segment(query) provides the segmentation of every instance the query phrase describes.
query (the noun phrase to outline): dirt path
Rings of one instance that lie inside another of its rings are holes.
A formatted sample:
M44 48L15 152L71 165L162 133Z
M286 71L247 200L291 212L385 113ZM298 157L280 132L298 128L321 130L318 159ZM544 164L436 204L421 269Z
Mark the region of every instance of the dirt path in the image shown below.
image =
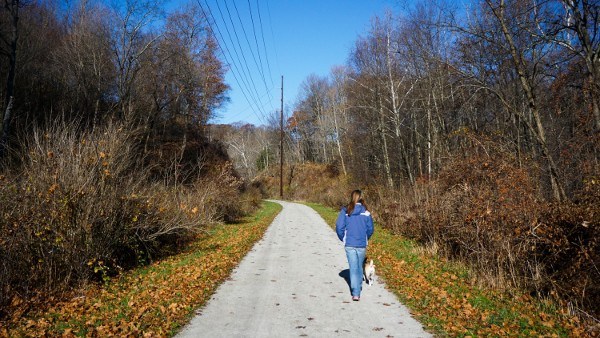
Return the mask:
M283 210L275 219L262 240L258 242L233 273L231 279L222 284L209 302L180 333L177 337L292 337L296 336L323 337L341 336L352 337L364 336L375 337L430 337L418 322L410 316L407 309L378 281L372 286L364 285L360 302L352 302L347 281L348 267L342 244L320 216L310 208L301 204L276 201L283 205Z

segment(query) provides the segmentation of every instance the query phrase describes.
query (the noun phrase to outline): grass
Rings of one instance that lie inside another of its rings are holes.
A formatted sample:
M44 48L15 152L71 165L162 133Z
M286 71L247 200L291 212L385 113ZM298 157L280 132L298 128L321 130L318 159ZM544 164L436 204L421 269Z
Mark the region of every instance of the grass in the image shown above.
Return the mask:
M457 263L447 261L436 256L425 254L418 244L405 238L393 234L376 224L376 230L369 244L368 255L375 260L378 274L386 284L411 311L414 316L430 331L441 336L466 337L530 336L543 337L581 337L587 335L577 318L560 311L557 306L550 306L544 302L514 290L509 293L480 287L471 278L468 268ZM313 203L306 203L324 218L333 229L338 211Z
M43 310L30 312L24 316L13 320L5 327L0 329L0 337L39 336L127 336L172 336L193 316L194 310L204 305L216 289L230 274L233 269L252 247L258 241L281 209L281 205L265 201L260 211L240 222L215 226L186 248L184 252L135 270L130 271L110 280L104 285L93 285L80 291L80 295L69 300L55 303Z

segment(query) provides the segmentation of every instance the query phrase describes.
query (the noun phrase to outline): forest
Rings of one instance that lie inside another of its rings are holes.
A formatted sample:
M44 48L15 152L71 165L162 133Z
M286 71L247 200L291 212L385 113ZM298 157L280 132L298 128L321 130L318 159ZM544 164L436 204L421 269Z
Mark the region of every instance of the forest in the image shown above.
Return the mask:
M284 111L284 199L312 201L338 207L347 202L347 195L353 188L361 188L378 224L419 242L429 253L468 264L477 274L480 281L493 287L526 289L533 296L553 299L576 315L597 323L600 317L600 37L600 3L595 0L475 0L466 8L455 8L449 1L421 1L402 12L372 18L370 29L357 37L346 63L332 68L328 75L307 75L295 104ZM109 5L102 1L75 1L70 7L57 0L2 0L0 14L0 102L2 111L0 145L0 320L10 305L104 279L172 253L212 223L231 221L256 209L262 198L279 198L279 112L275 112L267 125L217 125L210 122L227 102L226 66L209 22L197 1L166 14L159 0L135 0Z

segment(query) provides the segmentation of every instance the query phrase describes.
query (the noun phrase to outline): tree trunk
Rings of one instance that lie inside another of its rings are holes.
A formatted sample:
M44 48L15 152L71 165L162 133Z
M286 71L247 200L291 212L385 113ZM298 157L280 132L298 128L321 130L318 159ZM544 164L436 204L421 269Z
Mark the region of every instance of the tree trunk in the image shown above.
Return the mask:
M431 177L432 171L432 137L431 139L432 120L431 107L430 109L429 104L428 102L427 113L427 171L428 179L432 178ZM431 97L430 95L429 98Z
M419 177L423 176L421 147L419 137L419 133L417 127L417 123L416 114L413 110L412 118L413 122L413 124L414 144L416 145L416 149L415 153L416 157L415 159L418 167L418 173Z
M391 48L390 35L389 30L386 35L386 40L387 44L386 47L386 59L388 74L389 84L389 88L391 95L392 107L392 111L396 137L399 143L400 141L400 115L397 100L397 98L394 81L392 70L392 59L390 53ZM399 167L401 168L403 164L399 163ZM397 181L400 182L400 180Z
M569 16L574 22L573 29L575 30L581 46L581 52L585 62L588 74L588 80L590 83L590 94L593 112L594 122L596 130L600 130L600 76L599 72L600 66L600 46L594 47L593 40L588 29L597 25L598 21L597 15L590 12L596 5L585 0L581 1L562 0L568 12L569 8L572 12ZM582 6L582 12L579 7L580 3ZM569 47L574 50L573 46Z
M595 123L596 130L600 131L600 90L599 85L600 87L599 78L592 73L590 73L589 78L591 89L591 97L593 112ZM595 72L594 68L591 70Z
M404 142L401 138L400 140L400 144L402 156L406 167L406 171L409 182L412 185L416 184L415 183L414 175L413 175L410 163L409 155Z
M0 141L0 156L3 156L7 145L11 129L11 125L15 93L14 93L16 73L17 41L18 43L18 22L19 18L18 14L19 4L20 0L5 1L5 9L10 12L11 22L11 35L9 57L9 68L7 80L7 91L6 96L8 99L7 105L2 120L2 125L1 127L2 133Z
M385 123L384 119L383 106L381 101L381 97L379 94L379 126L380 134L382 142L382 148L384 160L384 168L387 180L387 184L390 189L394 189L394 182L392 177L389 157L389 153L387 144L387 140L385 130Z
M534 133L540 146L543 155L546 159L550 176L552 189L555 200L560 201L564 200L566 197L565 193L560 183L557 167L547 145L547 141L544 128L533 90L526 75L524 61L518 51L504 19L504 11L505 5L504 0L501 0L499 8L494 8L491 3L487 2L500 24L502 32L507 42L522 88L526 95L529 109L534 119L535 125Z
M345 165L344 158L342 152L341 141L341 137L337 119L337 110L334 106L333 110L334 118L334 125L336 138L336 142L337 148L341 163L344 176L347 176L347 173Z

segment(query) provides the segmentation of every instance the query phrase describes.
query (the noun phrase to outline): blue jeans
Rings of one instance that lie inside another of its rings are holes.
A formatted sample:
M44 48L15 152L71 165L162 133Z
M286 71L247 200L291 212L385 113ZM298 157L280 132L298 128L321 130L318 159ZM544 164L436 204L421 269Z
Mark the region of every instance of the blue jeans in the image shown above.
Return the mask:
M366 248L350 247L346 246L345 249L347 257L349 263L351 295L354 296L360 296L361 291L362 287L363 267L363 263L365 259L366 252Z

